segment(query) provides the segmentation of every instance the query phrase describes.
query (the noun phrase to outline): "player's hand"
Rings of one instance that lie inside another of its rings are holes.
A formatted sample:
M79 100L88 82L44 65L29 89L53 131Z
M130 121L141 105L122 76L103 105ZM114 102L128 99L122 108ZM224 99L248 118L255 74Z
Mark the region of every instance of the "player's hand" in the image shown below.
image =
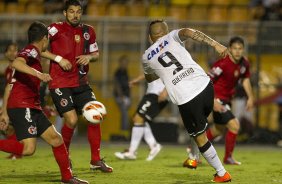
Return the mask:
M225 106L224 106L219 102L217 101L219 100L214 100L214 104L213 109L216 113L217 112L221 113L226 111L227 110Z
M167 100L168 94L165 88L159 95L158 98L158 102L161 102Z
M218 44L215 45L215 50L219 53L220 57L224 58L225 57L229 54L229 50L228 50L226 46L225 48L225 46L218 43Z
M50 75L45 73L37 72L37 76L40 80L44 82L48 82L52 80L52 79Z
M63 70L67 71L71 70L72 66L72 65L69 60L63 58L59 63L58 63Z
M246 110L249 111L253 109L254 105L254 100L252 98L248 98L246 105Z
M77 56L76 59L76 63L80 65L83 65L84 66L89 64L91 59L91 56L87 55L79 55L81 56Z
M7 114L5 113L3 113L0 118L0 130L5 131L8 129L9 122L9 118Z
M140 82L139 80L135 79L134 78L133 80L129 81L128 85L129 83L129 87L132 87Z

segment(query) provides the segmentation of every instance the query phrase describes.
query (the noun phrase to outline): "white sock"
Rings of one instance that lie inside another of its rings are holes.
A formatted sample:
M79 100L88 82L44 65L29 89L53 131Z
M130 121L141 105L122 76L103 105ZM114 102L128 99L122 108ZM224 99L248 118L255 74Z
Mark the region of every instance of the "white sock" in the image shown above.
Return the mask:
M155 138L152 132L150 125L146 122L145 121L144 134L144 138L147 144L149 145L150 149L152 149L157 143Z
M202 152L202 155L207 161L216 171L219 176L223 176L226 172L226 171L221 162L214 147L213 146L210 142L206 142L208 143L202 147L202 148L206 146L208 144L210 145L208 149L206 151ZM201 147L200 150L201 152Z
M140 143L142 138L143 138L144 132L144 126L133 126L132 131L131 140L129 150L130 153L135 154L136 151Z
M199 160L200 155L198 154L200 154L199 149L196 143L192 137L190 141L191 147L191 151L189 155L189 158L197 160Z

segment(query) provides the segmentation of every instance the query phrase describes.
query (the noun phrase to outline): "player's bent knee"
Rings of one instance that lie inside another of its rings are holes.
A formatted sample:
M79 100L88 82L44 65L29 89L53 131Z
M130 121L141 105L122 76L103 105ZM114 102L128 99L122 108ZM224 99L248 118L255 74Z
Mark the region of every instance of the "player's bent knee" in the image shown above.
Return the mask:
M34 154L36 149L36 146L34 145L24 145L23 155L28 156L30 156Z
M58 135L53 135L49 143L52 147L57 147L61 145L62 143L63 145L63 140L60 134L56 134Z

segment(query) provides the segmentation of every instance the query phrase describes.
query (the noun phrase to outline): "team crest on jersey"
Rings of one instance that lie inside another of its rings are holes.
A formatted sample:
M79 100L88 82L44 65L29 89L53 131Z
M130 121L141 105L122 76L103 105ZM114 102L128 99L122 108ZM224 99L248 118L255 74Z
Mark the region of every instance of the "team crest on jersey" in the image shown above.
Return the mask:
M63 98L62 98L60 102L60 104L63 108L64 107L68 105L68 100Z
M78 44L79 43L81 38L80 39L80 35L75 35L75 40Z
M90 37L89 33L84 33L83 36L85 40L89 40L90 38Z
M37 128L35 126L31 125L28 129L28 132L32 135L36 135L37 133Z
M246 67L241 67L240 69L240 73L243 74L246 72Z

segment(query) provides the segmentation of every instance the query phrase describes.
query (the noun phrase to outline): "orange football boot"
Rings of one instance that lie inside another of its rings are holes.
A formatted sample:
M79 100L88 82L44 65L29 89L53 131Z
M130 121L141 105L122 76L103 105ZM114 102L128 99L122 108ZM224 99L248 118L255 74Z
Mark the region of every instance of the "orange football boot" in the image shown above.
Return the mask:
M217 175L216 173L214 176L214 180L213 178L212 182L221 183L227 182L231 182L231 176L227 171L222 177Z
M197 161L198 160L188 158L188 159L185 160L183 164L183 167L186 167L192 169L196 169L198 164Z

